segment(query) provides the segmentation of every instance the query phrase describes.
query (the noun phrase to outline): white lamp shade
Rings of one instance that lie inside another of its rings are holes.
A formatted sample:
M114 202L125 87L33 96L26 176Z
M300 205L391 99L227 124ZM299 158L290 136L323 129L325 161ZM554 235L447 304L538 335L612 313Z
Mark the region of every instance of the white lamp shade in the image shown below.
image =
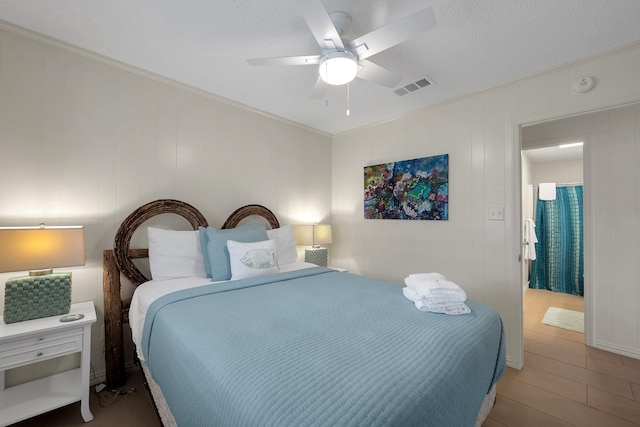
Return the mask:
M343 85L353 80L357 74L358 68L358 64L353 54L349 52L332 52L326 56L320 64L319 69L320 77L327 83L331 85Z
M23 271L76 266L85 264L84 228L80 226L64 227L46 227L0 227L0 272Z
M294 229L294 235L297 245L316 246L332 243L331 225L325 224L316 224L312 225L297 225Z
M294 236L295 240L298 245L309 246L313 245L313 225L296 225L294 228Z
M314 245L332 244L332 240L331 225L325 224L319 224L314 226Z

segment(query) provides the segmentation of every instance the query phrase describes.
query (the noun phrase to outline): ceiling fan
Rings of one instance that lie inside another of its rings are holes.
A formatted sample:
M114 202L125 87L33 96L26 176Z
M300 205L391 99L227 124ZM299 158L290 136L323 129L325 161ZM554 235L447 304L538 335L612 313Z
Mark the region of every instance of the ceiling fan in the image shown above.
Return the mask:
M393 22L350 41L341 39L341 35L347 28L352 18L344 12L335 12L328 14L320 0L297 0L297 4L313 35L322 49L322 54L313 55L248 59L250 65L319 65L319 76L312 92L312 97L319 97L324 92L325 84L340 85L348 83L357 77L393 89L403 78L387 69L368 60L367 58L412 38L436 25L436 21L431 7L422 10Z

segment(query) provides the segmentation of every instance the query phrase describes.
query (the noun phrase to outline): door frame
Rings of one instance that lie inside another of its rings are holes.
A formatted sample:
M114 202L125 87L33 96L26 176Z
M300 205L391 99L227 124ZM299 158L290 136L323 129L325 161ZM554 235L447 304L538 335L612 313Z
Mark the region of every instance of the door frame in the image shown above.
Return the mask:
M519 354L514 354L511 360L511 365L518 370L524 366L524 307L523 303L524 295L523 271L525 263L523 261L523 232L522 221L523 217L522 206L522 166L521 162L522 150L522 128L536 124L564 119L576 116L637 104L639 100L601 107L585 109L569 113L559 113L520 118L512 121L512 133L515 144L512 157L514 174L513 181L516 185L513 210L518 221L518 231L515 235L517 247L519 247L518 292L519 297L518 302L519 317L517 326L520 332ZM592 271L593 259L592 237L593 232L592 219L592 209L590 193L591 189L591 167L590 144L586 140L583 149L583 208L584 226L583 230L584 248L584 288L585 344L594 347L594 315L595 301L593 297Z

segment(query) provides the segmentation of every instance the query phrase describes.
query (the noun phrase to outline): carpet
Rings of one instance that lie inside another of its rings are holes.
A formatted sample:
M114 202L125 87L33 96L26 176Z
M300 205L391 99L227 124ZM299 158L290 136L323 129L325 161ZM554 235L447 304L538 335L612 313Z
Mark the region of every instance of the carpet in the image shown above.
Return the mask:
M584 313L555 307L549 307L543 318L542 323L547 325L584 333Z

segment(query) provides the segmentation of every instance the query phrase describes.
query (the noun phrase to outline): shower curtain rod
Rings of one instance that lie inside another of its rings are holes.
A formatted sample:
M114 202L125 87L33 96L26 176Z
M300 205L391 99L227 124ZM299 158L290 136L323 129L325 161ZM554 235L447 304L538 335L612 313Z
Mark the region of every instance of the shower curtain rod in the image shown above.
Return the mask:
M581 182L574 182L572 183L557 183L556 186L573 186L582 185L585 183Z

